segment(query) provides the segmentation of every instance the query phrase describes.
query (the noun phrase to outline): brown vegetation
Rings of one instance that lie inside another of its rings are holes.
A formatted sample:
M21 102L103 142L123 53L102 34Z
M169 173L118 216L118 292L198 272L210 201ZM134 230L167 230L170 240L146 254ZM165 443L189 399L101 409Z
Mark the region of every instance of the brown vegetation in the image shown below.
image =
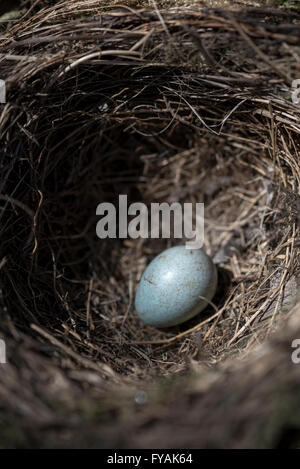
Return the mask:
M235 10L196 7L153 10L103 6L99 10L99 2L91 0L83 2L65 1L23 17L21 23L12 24L1 37L1 77L6 79L8 102L1 106L0 124L1 146L1 248L0 255L1 305L1 337L7 341L8 361L0 375L1 416L0 421L1 446L13 446L232 447L295 445L300 422L294 405L300 383L296 366L291 361L291 341L299 337L299 310L296 306L299 276L300 106L291 102L292 80L299 77L300 15L295 11L258 8ZM117 194L127 194L129 202L205 202L206 214L205 248L218 266L220 281L216 297L205 313L180 327L159 331L140 324L133 307L135 289L142 271L154 255L177 240L97 240L95 208L102 201L117 202ZM139 404L139 390L147 393L143 404ZM188 429L184 435L177 430L182 424Z

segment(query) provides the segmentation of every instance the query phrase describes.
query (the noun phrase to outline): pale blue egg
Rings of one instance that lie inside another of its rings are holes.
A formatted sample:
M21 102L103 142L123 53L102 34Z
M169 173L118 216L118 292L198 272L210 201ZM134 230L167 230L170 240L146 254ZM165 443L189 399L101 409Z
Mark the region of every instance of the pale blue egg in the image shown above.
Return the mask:
M217 283L217 271L215 266L209 256L201 249L188 249L183 245L170 248L164 251L152 260L144 272L137 289L135 300L135 307L139 317L145 323L154 327L167 327L179 324L193 317L204 309L215 294Z

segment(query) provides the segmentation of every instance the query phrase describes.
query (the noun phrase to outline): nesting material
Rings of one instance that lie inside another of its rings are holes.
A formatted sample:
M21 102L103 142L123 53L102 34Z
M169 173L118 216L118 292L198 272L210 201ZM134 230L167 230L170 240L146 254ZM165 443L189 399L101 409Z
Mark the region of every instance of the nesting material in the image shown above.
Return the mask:
M291 83L299 74L299 14L295 11L257 9L234 11L216 9L184 8L157 11L106 6L100 9L98 1L61 2L9 28L2 38L1 74L7 85L7 103L1 106L0 130L1 134L1 277L3 310L8 321L5 331L15 337L12 327L48 344L51 337L64 345L56 366L100 366L103 375L150 379L156 375L187 372L190 360L202 355L210 363L245 353L268 336L284 313L285 286L298 283L299 259L297 253L300 173L299 162L300 107L291 100ZM95 207L101 202L115 202L119 194L127 194L129 202L205 202L205 249L218 265L219 282L213 305L208 305L202 318L195 318L171 331L156 330L141 324L134 311L135 292L143 271L157 254L174 244L174 240L97 239Z

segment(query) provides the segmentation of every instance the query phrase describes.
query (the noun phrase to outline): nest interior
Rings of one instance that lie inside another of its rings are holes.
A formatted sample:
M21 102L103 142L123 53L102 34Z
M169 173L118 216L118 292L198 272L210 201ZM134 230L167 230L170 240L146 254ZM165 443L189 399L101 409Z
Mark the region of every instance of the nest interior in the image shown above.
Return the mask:
M21 24L12 25L2 36L1 74L6 83L7 103L1 105L0 129L1 133L1 251L0 260L2 317L1 330L8 343L34 346L42 360L50 360L66 379L93 388L98 382L86 382L75 371L89 369L108 382L145 383L163 375L184 375L199 364L211 367L217 362L243 356L265 339L296 302L300 262L297 257L300 172L299 159L300 107L292 101L292 81L299 75L300 37L300 14L292 10L261 9L235 10L183 8L163 10L100 6L98 1L60 2L23 19ZM96 206L103 201L117 203L119 194L126 194L130 202L205 203L205 249L218 266L219 284L214 303L200 315L182 326L165 330L156 330L141 324L134 311L134 293L141 274L149 261L163 249L181 241L174 239L99 239L96 235Z

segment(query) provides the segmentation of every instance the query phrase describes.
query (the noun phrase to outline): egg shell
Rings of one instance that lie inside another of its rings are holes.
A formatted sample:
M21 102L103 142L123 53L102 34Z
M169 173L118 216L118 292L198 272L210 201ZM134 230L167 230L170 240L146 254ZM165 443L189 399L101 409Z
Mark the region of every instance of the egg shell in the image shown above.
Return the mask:
M217 285L217 269L208 255L201 249L188 249L184 245L170 248L164 251L154 258L143 273L137 289L135 300L135 307L138 315L141 320L150 326L162 328L176 325L186 321L202 311L213 297L215 293Z

